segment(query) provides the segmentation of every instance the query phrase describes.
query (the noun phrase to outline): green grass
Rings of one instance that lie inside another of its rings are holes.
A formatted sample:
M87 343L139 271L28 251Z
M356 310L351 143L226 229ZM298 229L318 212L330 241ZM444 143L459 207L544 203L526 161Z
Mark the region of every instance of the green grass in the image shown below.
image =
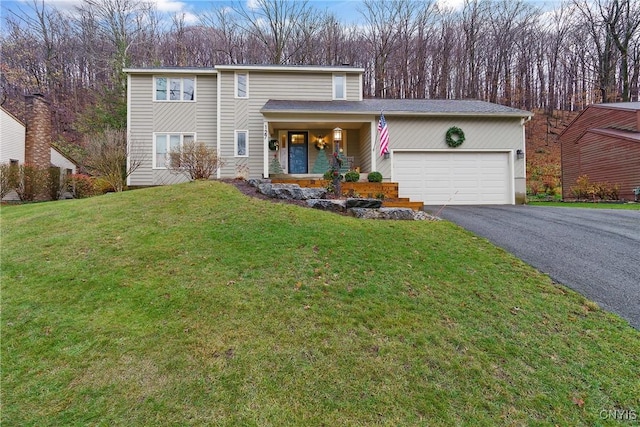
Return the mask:
M615 209L636 210L640 210L640 203L607 203L571 202L564 202L560 201L556 202L538 201L528 201L527 205L538 206L565 207L572 208L582 208L605 209Z
M433 222L366 221L308 209L247 198L231 186L216 182L204 182L100 196L90 199L2 207L2 343L2 426L121 425L236 425L240 426L359 425L620 425L612 419L602 420L603 411L623 410L640 412L640 334L624 321L542 275L504 251L446 221Z

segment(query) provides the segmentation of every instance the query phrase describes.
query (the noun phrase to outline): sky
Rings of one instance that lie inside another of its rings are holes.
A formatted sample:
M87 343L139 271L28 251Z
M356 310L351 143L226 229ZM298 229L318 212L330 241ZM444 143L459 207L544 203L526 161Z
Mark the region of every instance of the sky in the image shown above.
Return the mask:
M158 12L171 16L177 13L184 13L186 23L195 23L199 21L199 16L202 12L231 5L235 1L231 0L142 0L149 1L156 4ZM357 10L358 5L362 3L361 0L310 0L310 3L316 8L320 10L328 10L334 13L339 17L343 17L342 21L348 23L355 23L361 18ZM3 17L8 11L19 9L28 10L33 0L0 0L1 13ZM82 0L44 0L46 4L54 6L60 10L73 11L74 7L82 3ZM250 7L253 0L242 0ZM464 0L441 0L439 1L460 2ZM43 0L37 0L38 3Z
M156 3L157 11L169 17L179 13L183 13L186 24L194 24L199 22L199 16L204 12L231 5L235 0L142 0ZM356 24L362 22L362 17L358 11L363 0L308 0L314 7L320 10L327 10L334 13L343 24ZM10 11L19 9L27 10L34 0L0 0L0 14L2 18ZM83 0L44 0L45 3L52 5L61 10L73 11L75 6L81 4ZM461 8L464 0L436 0L440 5L455 9ZM559 4L561 0L528 0L528 2L546 8ZM255 0L241 0L250 7ZM39 4L43 0L36 0Z

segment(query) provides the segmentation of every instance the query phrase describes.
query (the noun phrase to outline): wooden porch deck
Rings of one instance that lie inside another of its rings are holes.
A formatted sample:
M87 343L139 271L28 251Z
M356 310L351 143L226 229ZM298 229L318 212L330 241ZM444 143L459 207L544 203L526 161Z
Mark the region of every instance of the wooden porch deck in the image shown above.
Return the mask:
M358 197L371 198L383 198L383 207L397 207L410 208L416 211L422 210L425 203L418 201L412 201L408 198L400 198L398 190L400 184L393 182L384 182L378 183L362 182L342 182L341 188L343 195L349 196L354 194ZM271 178L272 183L294 183L304 187L327 187L329 183L328 180L313 178Z

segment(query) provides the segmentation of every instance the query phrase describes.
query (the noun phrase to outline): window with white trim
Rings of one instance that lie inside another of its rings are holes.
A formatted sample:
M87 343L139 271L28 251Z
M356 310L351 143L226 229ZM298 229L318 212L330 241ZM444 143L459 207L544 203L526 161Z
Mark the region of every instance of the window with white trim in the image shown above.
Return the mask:
M346 99L346 74L333 74L333 100L342 100Z
M249 98L249 82L248 73L235 73L235 98Z
M184 101L195 101L195 77L159 77L154 77L154 101L167 101L171 102Z
M154 145L153 168L162 169L167 168L169 161L169 153L174 150L179 149L186 143L190 143L195 141L195 134L191 133L157 133L154 138Z
M244 130L236 130L234 140L234 157L248 157L248 131Z

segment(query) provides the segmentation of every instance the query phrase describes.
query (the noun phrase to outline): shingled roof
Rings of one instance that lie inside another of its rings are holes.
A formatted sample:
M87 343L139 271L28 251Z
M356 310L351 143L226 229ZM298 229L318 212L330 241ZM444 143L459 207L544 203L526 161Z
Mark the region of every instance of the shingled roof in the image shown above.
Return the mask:
M368 99L360 101L306 101L284 100L269 100L261 109L261 113L328 113L351 114L378 114L382 111L386 115L390 116L397 115L431 115L435 116L450 115L475 115L529 117L534 115L530 112L483 101L473 100L437 100L415 99Z

